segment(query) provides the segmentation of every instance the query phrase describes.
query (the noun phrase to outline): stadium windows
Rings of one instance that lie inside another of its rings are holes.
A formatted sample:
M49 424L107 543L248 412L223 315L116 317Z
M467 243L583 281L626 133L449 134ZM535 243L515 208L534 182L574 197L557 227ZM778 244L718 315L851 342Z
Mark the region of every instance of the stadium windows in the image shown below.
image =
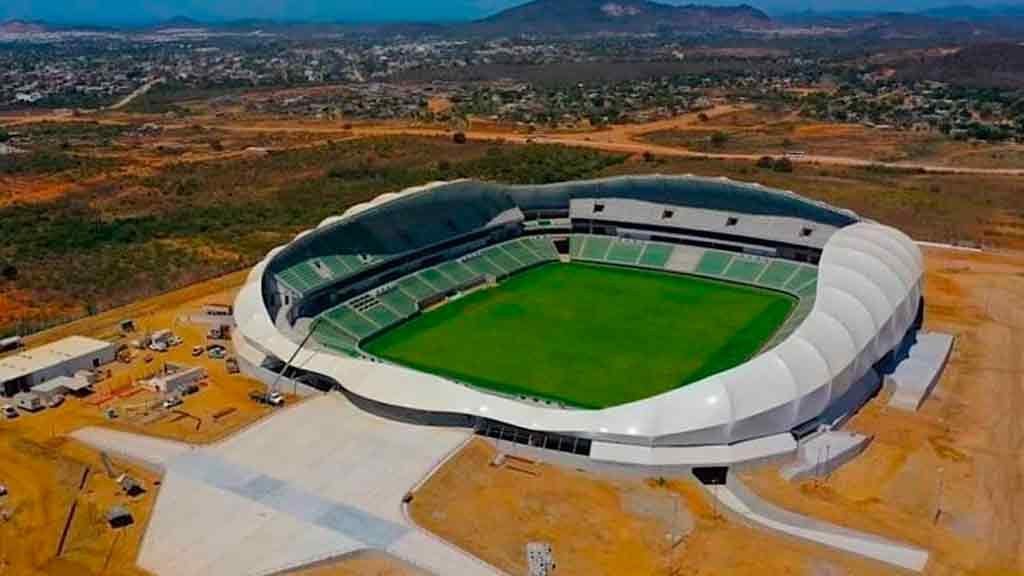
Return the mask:
M729 227L736 226L738 223L738 218L736 217L728 217L726 221L726 226Z
M594 213L600 213L604 212L605 206L604 204L595 204L593 210Z
M671 219L674 215L674 211L670 210L664 210L662 213L662 219Z

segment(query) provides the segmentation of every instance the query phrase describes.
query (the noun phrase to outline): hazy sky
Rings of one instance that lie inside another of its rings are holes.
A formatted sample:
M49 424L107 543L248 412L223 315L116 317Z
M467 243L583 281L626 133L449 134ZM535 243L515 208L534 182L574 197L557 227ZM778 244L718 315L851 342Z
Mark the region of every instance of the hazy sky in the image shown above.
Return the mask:
M0 20L9 18L38 19L56 22L79 22L102 23L150 22L182 15L202 20L216 20L246 18L263 18L305 20L346 20L369 21L396 20L456 20L477 18L516 4L523 0L387 0L380 2L361 0L0 0ZM773 13L808 9L823 10L913 10L953 4L982 5L1001 2L993 0L746 0L751 4ZM666 0L673 3L739 4L744 0ZM1001 3L1016 3L1024 0L1009 0Z

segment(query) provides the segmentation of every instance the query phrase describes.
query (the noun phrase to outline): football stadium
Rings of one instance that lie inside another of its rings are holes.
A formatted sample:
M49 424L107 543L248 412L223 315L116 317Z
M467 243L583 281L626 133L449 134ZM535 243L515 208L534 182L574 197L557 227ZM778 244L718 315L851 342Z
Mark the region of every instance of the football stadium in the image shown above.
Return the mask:
M879 390L882 378L903 357L922 321L922 255L904 233L846 210L759 185L688 176L633 176L537 186L513 186L471 181L437 183L382 196L323 223L273 251L254 269L236 300L234 342L244 371L265 381L308 389L339 389L360 409L413 424L465 427L489 437L611 463L642 466L731 464L791 452L802 435L843 422Z

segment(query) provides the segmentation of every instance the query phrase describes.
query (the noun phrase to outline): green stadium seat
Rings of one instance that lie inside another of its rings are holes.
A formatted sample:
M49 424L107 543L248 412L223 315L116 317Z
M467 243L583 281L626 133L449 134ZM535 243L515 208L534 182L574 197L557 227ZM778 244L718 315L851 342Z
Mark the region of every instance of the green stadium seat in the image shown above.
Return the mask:
M524 246L518 241L511 241L495 247L503 250L510 255L523 267L529 266L541 260L537 255Z
M729 279L743 282L752 283L764 269L766 265L764 262L747 258L735 257L731 264L725 272L724 276Z
M435 288L437 292L442 292L450 290L456 286L455 281L449 278L436 268L429 268L419 272L417 275L429 285Z
M603 261L612 243L612 239L608 237L594 236L589 236L580 256L582 259L599 260Z
M538 255L547 260L554 260L558 259L558 254L553 243L549 239L538 237L530 237L526 241Z
M488 275L496 277L503 276L506 272L494 264L488 259L481 255L477 255L468 259L464 263L467 268L480 275Z
M357 272L367 266L357 255L351 254L346 254L339 257L343 264L348 267L351 273Z
M707 250L699 261L695 271L700 274L715 276L719 276L723 274L733 258L733 255L728 253L714 250Z
M512 273L524 266L515 260L505 252L495 247L488 250L483 254L493 263L505 271L505 273Z
M356 355L357 343L353 337L342 330L330 321L322 320L317 325L313 335L313 338L322 345L332 350L341 352L347 355Z
M363 312L364 315L382 328L387 328L401 321L402 317L397 314L385 305L378 305L370 308Z
M397 288L378 295L377 297L379 300L404 318L417 313L416 302Z
M367 337L378 331L378 326L368 320L357 312L346 305L342 305L329 310L326 314L327 319L336 324L347 332L360 339Z
M415 275L410 275L397 282L397 286L404 292L414 298L418 301L434 295L437 291L433 288L422 281Z
M639 259L638 264L645 266L660 268L664 268L671 257L674 248L669 245L652 243L648 243Z
M308 290L309 286L299 277L295 273L289 269L285 269L277 274L278 279L286 284L290 288L295 291L302 293Z
M812 280L810 283L806 284L797 291L801 298L805 298L813 294L816 294L817 283L816 280Z
M338 255L329 255L320 259L331 272L335 278L341 278L346 276L350 273L350 269L345 265L343 260Z
M293 266L292 269L307 285L314 288L329 281L322 277L315 269L311 261L307 261Z
M458 261L448 261L438 266L438 269L448 276L461 284L468 282L480 275L474 272Z
M765 286L776 288L782 287L785 283L792 275L799 266L795 263L783 261L773 261L760 277L758 283Z
M614 240L605 258L610 262L632 264L636 263L644 250L644 243L637 241Z
M570 237L570 258L576 258L580 257L581 253L586 241L586 237L581 235L574 235Z
M809 283L817 278L817 268L810 266L801 266L800 270L795 273L785 285L784 287L789 290L797 290Z

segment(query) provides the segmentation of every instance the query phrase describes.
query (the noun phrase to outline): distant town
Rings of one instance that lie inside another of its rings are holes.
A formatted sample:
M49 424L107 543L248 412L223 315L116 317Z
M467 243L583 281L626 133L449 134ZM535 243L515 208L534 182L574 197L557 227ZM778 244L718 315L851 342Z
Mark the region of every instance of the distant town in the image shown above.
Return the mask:
M871 56L855 46L832 54L821 43L784 37L756 42L754 47L730 48L736 37L643 34L631 36L461 37L429 31L329 31L308 36L291 31L237 30L193 26L134 31L81 31L6 26L0 37L0 109L49 109L76 112L123 107L138 112L187 116L180 102L209 97L214 107L242 105L245 111L324 119L457 121L469 117L520 124L529 129L575 128L650 121L708 108L719 102L752 102L822 120L941 133L955 137L995 141L1024 141L1024 99L1018 77L1004 75L967 83L922 68L921 62L943 63L944 53L924 47L936 41L921 38L907 55L897 49ZM952 52L990 50L995 59L1013 56L998 46L967 46ZM240 99L241 94L268 91L267 97Z

